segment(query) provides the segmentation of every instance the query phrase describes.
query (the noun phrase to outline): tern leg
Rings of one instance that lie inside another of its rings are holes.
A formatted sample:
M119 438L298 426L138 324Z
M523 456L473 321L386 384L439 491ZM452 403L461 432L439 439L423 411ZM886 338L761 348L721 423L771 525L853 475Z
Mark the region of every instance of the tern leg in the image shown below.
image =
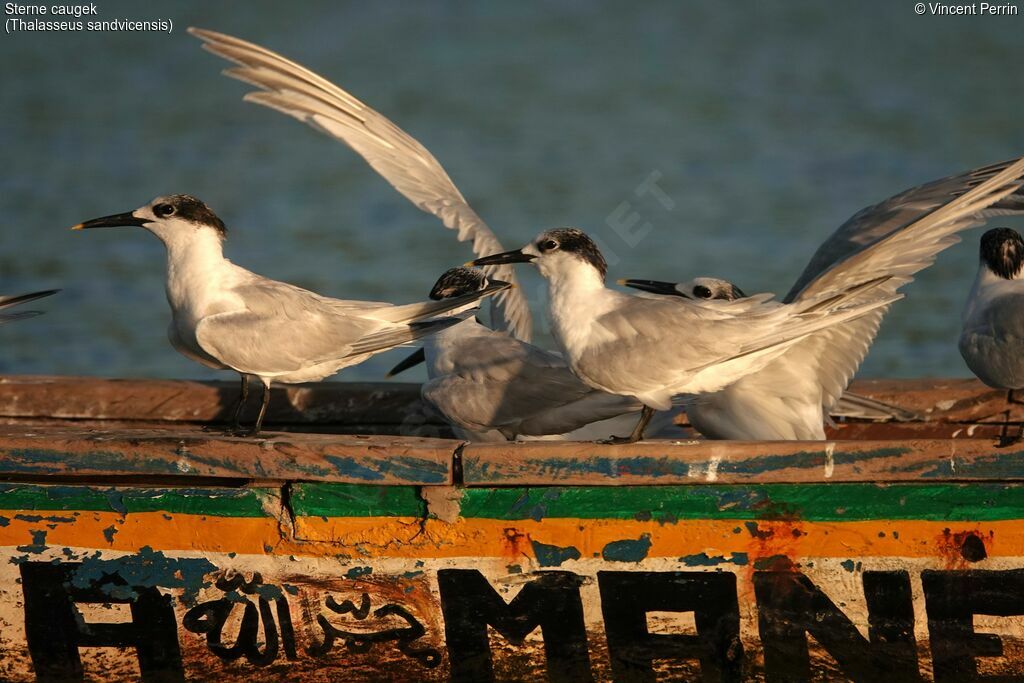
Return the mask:
M609 444L626 444L638 442L643 438L643 433L656 411L654 409L644 405L638 422L629 436L627 437L611 436L609 439L599 442Z
M1012 406L1014 404L1024 404L1024 400L1016 399L1014 396L1015 389L1010 389L1007 393L1006 403L1007 402L1006 418L1000 438L998 447L1002 448L1016 444L1024 440L1024 420L1018 426L1017 433L1012 439L1009 435L1009 429Z
M263 380L264 389L263 390L261 406L255 425L249 435L254 437L259 435L262 427L262 423L269 403L270 395L270 380Z
M248 397L249 382L248 375L240 373L241 381L240 392L235 407L231 430L235 432L241 432L240 420Z

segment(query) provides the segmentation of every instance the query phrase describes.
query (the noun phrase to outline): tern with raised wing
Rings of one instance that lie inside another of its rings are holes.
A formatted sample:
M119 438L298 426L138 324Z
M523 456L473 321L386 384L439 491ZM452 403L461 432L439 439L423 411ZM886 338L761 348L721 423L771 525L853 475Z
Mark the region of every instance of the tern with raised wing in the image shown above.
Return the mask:
M821 296L811 297L786 305L771 301L771 295L762 294L732 301L636 296L605 287L607 263L592 239L578 228L547 230L521 249L480 258L467 265L490 265L502 263L534 263L547 282L549 315L553 333L572 371L590 387L640 400L644 405L640 420L629 437L613 437L614 444L639 441L655 410L668 410L676 394L696 395L716 391L761 368L802 338L828 326L859 318L896 300L899 296L867 297L885 278L870 278Z
M270 50L234 37L204 29L190 28L188 32L202 40L204 49L239 66L224 71L225 75L261 89L248 94L243 99L284 113L349 146L401 194L422 210L438 217L446 227L455 231L459 241L470 241L474 255L480 256L505 250L496 235L470 206L436 158L422 145L399 127L346 91L300 65ZM530 341L532 322L528 304L519 287L513 267L499 265L484 269L488 276L514 285L492 297L492 325L509 331L518 339Z
M858 212L824 242L783 301L791 304L805 297L826 294L867 277L889 275L876 293L893 294L933 261L940 252L959 241L958 232L980 225L993 216L1024 212L1024 193L1020 190L1024 159L988 166L916 187ZM825 329L808 337L760 371L747 376L719 392L703 395L686 408L692 425L709 438L755 440L823 440L827 415L836 410L852 377L866 355L887 309L883 307L860 319ZM680 294L676 284L645 280L624 280L625 284L648 292ZM862 408L878 411L866 398L847 395L846 403L859 401ZM693 299L712 292L710 287L686 292ZM690 282L677 286L687 291Z
M397 306L388 303L344 300L326 297L290 284L265 278L238 266L224 257L223 247L227 232L224 222L199 199L182 194L159 197L134 211L90 220L74 226L74 230L124 226L142 227L163 241L167 252L166 294L173 315L167 332L172 346L185 356L210 368L235 370L241 377L241 389L233 424L238 430L251 376L259 379L263 386L261 408L251 434L259 434L268 404L271 382L295 383L317 381L375 355L458 323L459 317L434 317L508 288L505 282L492 282L485 288L462 297Z
M988 386L1007 391L1007 404L1024 402L1013 395L1024 388L1024 238L1015 230L1008 228L996 228L986 232L980 240L980 261L977 275L963 312L959 349L967 365L976 376ZM1024 424L1020 424L1016 438L1007 439L1004 432L1004 445L1020 441L1024 435Z

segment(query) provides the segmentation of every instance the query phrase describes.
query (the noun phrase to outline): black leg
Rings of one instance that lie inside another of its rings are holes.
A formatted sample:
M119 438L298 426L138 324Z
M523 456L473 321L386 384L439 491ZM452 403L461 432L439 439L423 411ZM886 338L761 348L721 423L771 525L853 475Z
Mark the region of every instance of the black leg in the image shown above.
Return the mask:
M241 426L240 421L248 396L248 375L240 374L241 380L241 384L240 393L236 403L231 430L234 432L241 432Z
M270 395L270 382L263 382L263 390L261 406L255 425L249 435L254 437L260 434L262 427L262 423L269 403Z
M1011 413L1013 404L1022 404L1024 402L1014 397L1014 389L1008 390L1006 400L1007 404L1006 417L1000 437L998 447L1003 448L1017 444L1024 440L1024 420L1018 425L1017 432L1014 437L1009 437L1009 429Z
M631 434L627 437L612 436L608 439L601 442L608 444L626 444L638 442L643 438L643 433L655 413L654 409L644 405L638 422Z

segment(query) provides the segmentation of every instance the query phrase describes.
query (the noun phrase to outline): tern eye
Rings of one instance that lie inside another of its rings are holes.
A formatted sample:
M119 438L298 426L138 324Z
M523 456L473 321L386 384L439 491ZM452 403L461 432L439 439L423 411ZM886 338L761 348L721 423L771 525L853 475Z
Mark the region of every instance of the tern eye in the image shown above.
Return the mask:
M540 251L549 251L557 249L559 245L555 240L551 239L543 240L539 245Z
M165 217L173 215L175 212L175 208L172 204L163 203L155 206L153 210L155 215L158 217Z
M708 299L712 297L712 292L707 286L699 285L693 288L693 292L694 296L704 299Z

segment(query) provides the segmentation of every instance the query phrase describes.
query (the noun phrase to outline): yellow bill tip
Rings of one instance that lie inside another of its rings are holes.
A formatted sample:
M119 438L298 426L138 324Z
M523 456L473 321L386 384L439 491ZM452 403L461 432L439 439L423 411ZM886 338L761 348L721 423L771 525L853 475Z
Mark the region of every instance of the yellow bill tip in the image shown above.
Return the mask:
M84 228L84 224L82 222L71 227L70 230L75 231L81 230Z
M623 278L621 278L616 280L616 284L620 285L625 286L627 282L627 280Z

